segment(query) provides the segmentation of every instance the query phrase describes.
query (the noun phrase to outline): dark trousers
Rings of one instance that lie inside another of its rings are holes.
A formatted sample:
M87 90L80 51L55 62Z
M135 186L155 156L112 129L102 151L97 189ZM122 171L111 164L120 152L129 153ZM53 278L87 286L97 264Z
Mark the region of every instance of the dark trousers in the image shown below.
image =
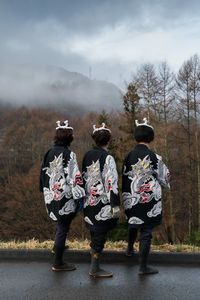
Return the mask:
M135 241L139 230L140 234L139 239L140 243L142 241L147 241L151 242L152 236L152 234L153 226L148 224L146 225L142 225L142 226L137 228L131 227L129 227L129 231L128 234L130 241L131 239Z
M67 237L68 232L70 228L71 223L74 217L74 213L72 216L70 215L67 217L57 221L55 237L55 246L62 249L63 247L64 249L66 239Z
M91 238L91 242L90 245L92 249L95 253L101 253L104 247L106 241L107 235L107 230L106 232L102 232L90 231Z

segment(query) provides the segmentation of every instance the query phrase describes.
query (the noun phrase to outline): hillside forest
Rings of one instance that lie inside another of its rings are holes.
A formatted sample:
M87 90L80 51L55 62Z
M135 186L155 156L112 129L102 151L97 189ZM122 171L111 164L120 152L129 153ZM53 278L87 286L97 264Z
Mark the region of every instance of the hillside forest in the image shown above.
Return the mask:
M200 126L199 122L200 104L200 59L198 55L194 55L182 64L180 68L176 73L172 72L166 61L158 65L146 64L141 65L132 77L121 97L123 112L118 110L95 112L87 112L76 114L72 113L73 107L67 110L67 102L65 108L43 108L23 106L17 108L8 106L4 103L0 107L0 196L1 201L0 212L0 239L6 241L13 239L18 240L26 240L32 238L41 240L52 239L54 235L54 225L48 217L45 209L43 197L39 191L39 175L41 162L46 151L51 147L54 134L56 121L68 119L74 130L75 138L70 148L77 154L80 167L84 153L94 145L91 136L92 124L100 124L104 121L111 127L113 137L109 147L116 160L119 176L119 187L121 191L121 172L123 159L130 149L134 148L135 142L133 136L135 120L141 121L146 116L155 129L155 140L150 147L161 156L171 172L171 191L163 191L163 224L157 228L154 238L154 243L181 243L186 242L200 244ZM89 236L80 212L74 221L70 231L70 238L84 239ZM114 239L126 239L126 223L122 206L119 226L110 236Z

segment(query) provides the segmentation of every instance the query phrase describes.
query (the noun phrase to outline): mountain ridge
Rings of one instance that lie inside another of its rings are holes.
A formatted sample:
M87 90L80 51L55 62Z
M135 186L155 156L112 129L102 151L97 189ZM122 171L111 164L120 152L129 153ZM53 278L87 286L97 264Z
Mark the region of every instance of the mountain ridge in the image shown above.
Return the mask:
M102 80L91 79L80 73L72 71L69 71L61 67L45 65L36 65L24 64L22 65L0 65L0 102L10 104L15 106L26 105L32 107L43 107L48 106L57 108L64 106L70 106L74 105L76 107L80 106L81 110L90 111L98 111L104 109L109 111L112 110L122 110L121 93L120 89L112 83Z

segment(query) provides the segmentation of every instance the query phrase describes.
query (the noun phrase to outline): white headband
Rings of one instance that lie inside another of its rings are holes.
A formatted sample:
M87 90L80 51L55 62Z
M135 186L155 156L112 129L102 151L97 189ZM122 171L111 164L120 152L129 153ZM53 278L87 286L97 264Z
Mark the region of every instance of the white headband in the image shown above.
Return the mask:
M72 129L73 131L73 128L69 126L68 125L68 120L66 120L62 123L64 123L64 125L61 125L59 120L58 122L57 120L56 124L57 124L56 130L61 129Z
M105 127L106 126L105 123L102 123L102 126L98 128L97 129L96 125L93 125L93 133L97 131L104 130L106 130L110 132L111 134L111 130Z
M151 128L154 129L152 126L147 123L147 118L143 118L144 123L143 121L143 123L139 123L138 120L135 120L135 123L137 127L140 126L146 126Z

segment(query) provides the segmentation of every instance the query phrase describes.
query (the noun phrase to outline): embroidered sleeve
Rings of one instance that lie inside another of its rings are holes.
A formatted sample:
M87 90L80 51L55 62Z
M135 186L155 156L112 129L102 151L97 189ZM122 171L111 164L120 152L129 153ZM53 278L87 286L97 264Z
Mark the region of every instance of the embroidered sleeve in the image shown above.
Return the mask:
M70 186L73 197L73 199L79 199L84 197L85 195L85 191L83 187L83 182L81 174L79 170L77 161L75 153L71 152L70 155L70 159L68 160L67 165L64 169L64 171L66 175L66 180L69 185Z
M44 171L43 172L44 165L44 161L41 166L40 172L39 183L39 191L42 192L43 192L44 184L44 173L43 175Z
M41 165L40 173L39 182L39 191L42 192L43 192L44 187L45 183L44 184L45 178L45 170L44 172L45 162L47 157L50 150L48 150L44 157L43 161Z
M118 187L118 175L114 158L110 155L109 154L106 158L105 163L103 169L102 175L105 191L108 198L112 207L119 206L120 202L119 200Z
M162 160L162 157L158 155L156 155L158 160L157 165L157 178L158 180L161 185L162 186L166 188L170 188L170 173L167 167Z

